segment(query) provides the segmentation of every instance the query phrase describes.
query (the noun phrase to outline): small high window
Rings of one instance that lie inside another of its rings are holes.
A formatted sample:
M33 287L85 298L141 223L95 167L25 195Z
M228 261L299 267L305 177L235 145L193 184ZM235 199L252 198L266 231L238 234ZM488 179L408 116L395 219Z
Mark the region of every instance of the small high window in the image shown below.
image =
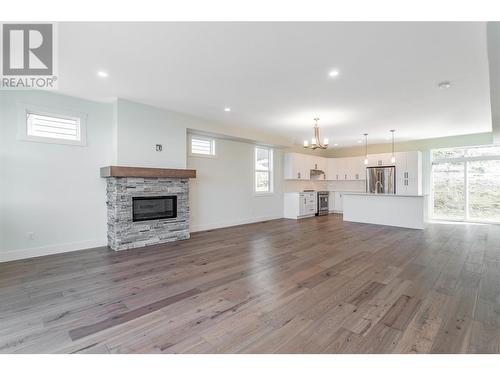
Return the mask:
M198 136L192 135L190 138L190 155L211 157L215 156L215 140L212 138Z
M27 135L30 137L39 137L66 140L80 142L81 140L81 135L80 118L73 118L57 116L51 116L33 113L27 113Z
M19 104L19 112L18 139L28 141L84 146L86 146L86 115L84 114L40 108L29 105Z

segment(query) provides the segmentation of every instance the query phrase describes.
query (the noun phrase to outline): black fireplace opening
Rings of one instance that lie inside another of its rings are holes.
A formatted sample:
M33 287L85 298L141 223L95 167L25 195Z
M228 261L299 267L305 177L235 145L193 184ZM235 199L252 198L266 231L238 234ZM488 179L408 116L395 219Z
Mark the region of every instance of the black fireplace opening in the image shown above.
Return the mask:
M133 222L140 221L153 220L169 218L177 218L177 196L172 196L139 197L132 197L133 205Z

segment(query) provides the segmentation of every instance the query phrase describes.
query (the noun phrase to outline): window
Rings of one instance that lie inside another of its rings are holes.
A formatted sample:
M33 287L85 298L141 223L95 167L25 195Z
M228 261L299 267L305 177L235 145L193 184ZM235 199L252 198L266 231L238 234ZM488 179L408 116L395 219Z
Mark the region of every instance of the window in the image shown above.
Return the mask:
M273 157L273 153L272 149L260 147L255 147L255 167L254 190L257 193L272 193L273 189L273 177L272 173Z
M80 127L80 120L76 118L68 118L48 116L32 113L27 113L27 136L70 140L79 142L81 140Z
M433 217L437 219L472 221L500 222L500 146L481 146L479 147L438 150L432 150L432 183Z
M211 138L204 137L192 135L190 138L190 155L211 157L215 156L215 139Z
M19 105L19 131L18 138L22 140L49 143L53 143L86 146L85 117L83 114L68 113L64 111L53 111L47 109L24 105Z

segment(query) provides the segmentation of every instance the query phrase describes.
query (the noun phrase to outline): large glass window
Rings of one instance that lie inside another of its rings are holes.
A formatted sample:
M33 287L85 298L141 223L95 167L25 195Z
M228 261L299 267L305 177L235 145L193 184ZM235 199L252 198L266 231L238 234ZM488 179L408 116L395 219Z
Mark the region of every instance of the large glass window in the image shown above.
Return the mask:
M455 220L500 222L500 146L483 146L479 147L432 150L432 182L433 218L438 219Z

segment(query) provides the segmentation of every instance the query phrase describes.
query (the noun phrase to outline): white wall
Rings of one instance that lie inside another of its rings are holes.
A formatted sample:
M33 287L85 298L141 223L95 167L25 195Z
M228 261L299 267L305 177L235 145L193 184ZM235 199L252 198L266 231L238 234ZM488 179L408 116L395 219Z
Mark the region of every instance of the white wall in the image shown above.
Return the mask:
M253 189L254 144L223 139L216 139L216 146L217 156L213 158L189 156L187 166L188 168L197 170L197 178L190 181L191 231L204 230L283 217L283 212L283 170L282 166L283 154L281 150L274 150L274 193L270 195L255 195Z
M112 163L112 106L44 92L26 91L0 91L0 125L1 129L0 148L0 261L106 245L106 212L105 181L99 177L99 167ZM16 139L18 122L16 102L33 104L49 108L87 113L87 147L20 141ZM28 232L33 232L35 238L29 239Z
M188 126L196 126L197 122L195 118L153 107L121 99L117 99L117 164L124 166L133 166L167 168L186 168L186 130ZM156 152L156 144L162 144L163 152Z
M99 177L99 168L108 165L121 165L172 168L193 168L198 170L198 177L193 183L192 200L192 224L194 230L238 224L282 216L282 151L275 152L275 195L261 197L253 195L253 147L250 143L222 140L218 142L218 159L192 159L187 163L187 129L228 135L241 138L252 136L254 141L267 144L277 139L276 135L214 123L195 117L120 99L113 103L98 103L48 92L24 91L0 91L0 261L39 256L106 245L107 240L105 180ZM17 103L27 103L38 106L87 114L87 147L30 142L17 140ZM163 152L155 152L157 142L163 145ZM34 239L28 238L31 231Z

